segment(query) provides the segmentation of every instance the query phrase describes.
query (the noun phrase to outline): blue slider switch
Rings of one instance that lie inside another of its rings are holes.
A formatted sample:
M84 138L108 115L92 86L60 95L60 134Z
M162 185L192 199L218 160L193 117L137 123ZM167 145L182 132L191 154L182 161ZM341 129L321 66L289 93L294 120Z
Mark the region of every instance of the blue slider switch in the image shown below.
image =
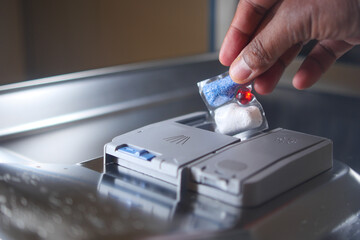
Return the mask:
M117 150L128 154L133 156L144 160L151 161L155 156L146 150L142 150L136 149L128 146L124 146L117 149Z

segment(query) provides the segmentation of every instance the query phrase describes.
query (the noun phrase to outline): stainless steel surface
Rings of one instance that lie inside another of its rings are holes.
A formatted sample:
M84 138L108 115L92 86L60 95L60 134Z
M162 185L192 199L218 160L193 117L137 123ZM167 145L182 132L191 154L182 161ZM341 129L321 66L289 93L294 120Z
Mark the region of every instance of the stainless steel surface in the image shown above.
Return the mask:
M197 238L289 239L360 239L360 177L356 172L360 171L360 150L359 146L360 126L359 97L347 96L311 91L300 92L286 87L279 87L272 95L259 97L268 118L270 128L282 127L330 138L334 141L334 157L355 169L353 170L336 160L333 169L257 208L235 208L208 198L190 194L186 202L177 202L162 198L160 202L151 198L151 186L147 187L137 180L125 178L116 184L125 187L109 194L100 193L100 186L112 186L101 176L103 145L115 136L150 123L192 112L206 109L197 93L196 82L227 70L218 63L215 55L205 55L191 58L153 63L110 68L67 75L6 86L0 88L0 171L0 239L127 239L138 238L171 239Z
M104 69L100 70L98 75L92 71L44 80L38 80L31 84L27 82L13 86L3 87L0 91L0 110L4 117L0 119L0 138L1 146L18 153L34 161L40 162L65 163L76 163L100 156L103 150L103 145L115 136L143 125L198 110L203 108L203 104L197 92L196 81L206 78L226 70L215 61L200 56L196 59L182 59L181 62L175 61L133 65L127 67ZM60 150L62 154L51 154ZM84 147L87 151L81 151Z
M57 164L1 164L0 201L0 210L2 214L0 220L0 237L7 239L115 239L121 237L128 239L148 237L168 239L210 239L230 238L257 239L316 239L336 236L336 239L358 239L360 233L355 229L348 230L349 225L359 225L360 191L352 191L359 186L359 176L343 164L336 162L332 170L257 208L244 209L233 207L205 197L190 194L184 202L177 202L170 199L166 202L150 198L129 184L132 180L126 179L122 182L131 186L126 189L117 187L107 195L101 194L96 187L104 181L99 173L80 166ZM143 185L137 181L138 187ZM148 188L142 187L143 192Z

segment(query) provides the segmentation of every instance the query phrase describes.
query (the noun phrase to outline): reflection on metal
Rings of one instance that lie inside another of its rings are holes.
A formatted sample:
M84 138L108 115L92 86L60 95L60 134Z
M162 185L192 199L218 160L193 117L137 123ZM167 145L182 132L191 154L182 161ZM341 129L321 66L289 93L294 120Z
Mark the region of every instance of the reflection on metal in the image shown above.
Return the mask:
M194 64L202 63L212 61L218 57L218 53L207 53L209 54L204 54L185 57L162 60L154 60L149 62L139 63L135 63L127 64L116 66L84 71L43 78L34 80L0 86L0 91L4 91L23 90L27 88L40 87L44 85L63 83L68 81L81 80L85 80L88 78L114 74L125 73L142 70L147 70L157 68L165 68L178 67L179 65Z
M139 210L103 198L97 194L95 186L99 178L100 174L79 166L54 164L46 165L29 165L8 164L1 165L0 182L0 236L6 236L6 239L101 239L105 237L110 240L116 236L123 236L131 238L148 234L164 231L165 222L152 220Z
M178 219L186 219L186 221L181 221L181 228L176 230L180 232L184 230L191 231L227 229L234 225L240 209L230 206L222 204L217 201L192 194L191 194L181 201L178 201L176 190L173 185L164 186L160 187L154 184L132 176L124 174L120 176L114 177L107 173L102 176L98 188L102 195L117 199L118 201L131 206L135 206L150 216L166 221L178 221Z
M175 229L176 237L194 237L206 239L209 235L199 235L199 232L211 231L213 238L217 236L216 230L222 230L218 234L224 238L242 236L246 239L318 239L327 236L331 237L334 232L338 237L340 229L351 228L354 232L345 239L356 239L360 236L360 232L354 230L354 226L360 223L359 215L354 215L360 207L359 192L353 193L354 189L346 189L346 186L359 187L358 175L342 164L336 161L332 170L320 175L314 179L271 201L256 208L237 208L220 202L213 199L192 193L188 193L181 201L177 201L175 185L163 183L161 188L153 183L136 177L125 170L121 173L112 164L102 176L98 184L98 189L101 194L128 206L135 206L153 218L170 222Z
M18 134L22 134L37 130L79 121L120 112L135 110L141 108L145 108L157 104L166 103L190 96L193 94L193 89L185 89L181 91L173 91L148 97L144 97L128 101L115 104L82 111L49 118L12 127L7 128L2 130L0 128L0 139L4 139L13 137ZM27 96L30 98L33 96Z
M186 217L187 221L182 223L182 227L188 230L203 230L207 229L212 230L223 229L227 229L233 226L236 222L238 216L241 209L225 204L219 202L209 198L190 193L180 200L177 190L175 186L164 182L160 185L149 182L125 172L119 172L116 166L112 165L103 175L98 185L99 192L104 195L118 200L126 204L137 207L148 214L166 221L172 221Z

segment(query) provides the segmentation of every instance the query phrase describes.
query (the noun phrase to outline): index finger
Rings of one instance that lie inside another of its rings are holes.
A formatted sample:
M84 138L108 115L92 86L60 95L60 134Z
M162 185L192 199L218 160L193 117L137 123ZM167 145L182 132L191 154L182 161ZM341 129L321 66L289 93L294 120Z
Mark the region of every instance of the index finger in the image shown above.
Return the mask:
M219 55L219 59L222 64L226 66L229 66L239 54L241 51L247 44L256 30L261 21L267 13L270 8L280 0L240 0L234 17L227 33L224 39Z

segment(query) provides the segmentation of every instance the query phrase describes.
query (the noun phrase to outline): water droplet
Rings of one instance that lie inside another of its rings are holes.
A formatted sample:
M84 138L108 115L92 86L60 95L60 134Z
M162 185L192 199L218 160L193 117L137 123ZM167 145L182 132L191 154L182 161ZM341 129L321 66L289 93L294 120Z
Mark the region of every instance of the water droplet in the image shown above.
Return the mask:
M25 224L22 220L18 219L14 221L17 221L15 222L16 226L20 229L24 229L25 228Z
M49 199L50 203L56 206L61 206L62 204L61 200L58 199L54 196L50 196Z
M29 184L30 180L30 176L26 173L23 173L21 176L21 177L26 184Z
M17 177L13 176L11 179L12 182L17 182L17 183L21 182L21 179Z
M94 194L90 193L87 195L90 201L95 202L96 202L96 198Z
M100 229L104 229L102 228L106 227L105 224L102 219L99 218L93 215L90 215L87 217L92 224L93 225L98 228Z
M4 181L7 182L11 179L11 178L10 174L6 173L3 177Z
M84 233L80 226L76 225L74 225L70 227L70 230L73 235L77 237L82 236Z
M0 210L4 215L10 218L12 217L12 213L10 209L4 205L1 205Z
M54 222L59 224L62 223L62 217L60 215L56 214L54 215L53 216L53 220Z
M40 188L40 192L43 193L47 193L48 191L46 187L42 186Z
M72 199L68 197L68 198L65 199L65 203L69 204L67 205L72 205L73 204L73 200Z
M32 173L31 178L35 180L40 180L38 176L34 174L33 175Z
M37 181L36 181L33 179L31 179L30 182L33 186L37 186Z
M27 206L28 202L26 198L22 197L20 200L20 202L23 206Z

